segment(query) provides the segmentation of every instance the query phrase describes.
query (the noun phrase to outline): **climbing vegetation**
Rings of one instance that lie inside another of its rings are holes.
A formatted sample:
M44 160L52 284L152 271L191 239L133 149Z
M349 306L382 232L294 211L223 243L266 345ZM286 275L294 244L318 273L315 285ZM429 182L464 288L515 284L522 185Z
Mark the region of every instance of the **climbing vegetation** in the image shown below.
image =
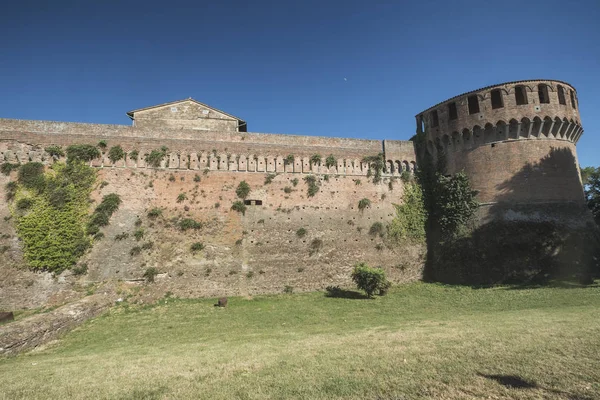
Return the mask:
M367 175L368 178L373 177L372 182L376 184L381 182L381 178L383 170L385 165L383 153L379 153L378 155L374 156L368 156L363 158L362 162L368 164L368 168Z
M157 150L152 150L150 153L145 156L145 160L147 164L155 168L158 168L165 157L168 150L169 149L164 146Z
M90 245L91 241L86 234L85 226L88 220L89 195L95 180L96 172L90 167L72 157L68 164L56 163L46 172L36 163L29 163L20 175L18 182L11 185L14 190L15 208L20 208L19 212L14 212L18 235L23 240L24 257L30 268L37 270L44 270L58 273L75 265L78 259Z
M317 180L317 178L313 175L308 175L304 177L304 181L308 184L308 189L307 193L308 197L312 197L318 193L320 186L320 185Z
M389 238L398 241L408 239L421 242L425 240L426 234L425 228L427 219L427 213L424 206L422 189L418 183L413 182L404 184L403 204L399 205L395 204L396 211L396 215L387 228Z

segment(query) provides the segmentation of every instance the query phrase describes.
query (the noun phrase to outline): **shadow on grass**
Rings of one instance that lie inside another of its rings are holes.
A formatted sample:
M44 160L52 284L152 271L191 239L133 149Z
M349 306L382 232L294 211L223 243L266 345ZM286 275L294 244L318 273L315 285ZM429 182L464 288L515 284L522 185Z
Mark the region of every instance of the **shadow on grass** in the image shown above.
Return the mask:
M509 389L539 389L554 393L563 396L567 399L572 400L592 400L594 398L583 395L575 394L571 394L560 390L547 388L538 385L536 382L528 381L516 375L493 375L478 373L477 375L488 379L493 380Z
M326 288L325 297L337 298L358 299L370 299L365 295L356 291L342 289L336 286L335 287L330 286Z
M474 289L487 289L497 287L501 287L506 290L523 290L547 288L570 289L595 288L600 287L600 280L592 281L588 283L575 280L555 280L543 281L531 280L527 282L517 283L506 282L502 284L478 285L464 285Z
M508 388L527 389L531 389L538 388L538 385L534 382L530 382L523 379L518 376L512 375L490 375L478 373L479 376L484 377L488 379L493 380Z

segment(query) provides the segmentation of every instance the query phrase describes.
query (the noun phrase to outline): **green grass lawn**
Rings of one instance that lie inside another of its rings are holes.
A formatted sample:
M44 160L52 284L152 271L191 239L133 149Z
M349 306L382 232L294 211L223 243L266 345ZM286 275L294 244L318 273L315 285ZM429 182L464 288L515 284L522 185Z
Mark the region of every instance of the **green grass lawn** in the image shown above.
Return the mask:
M283 398L320 399L343 398L366 399L408 399L421 398L444 399L600 399L600 288L473 289L416 283L393 288L388 295L373 300L325 297L323 293L265 296L252 299L230 298L228 308L213 307L214 300L188 300L166 299L153 306L118 306L103 316L90 321L44 349L0 360L0 399L38 398L69 399L159 399L163 398L250 399Z

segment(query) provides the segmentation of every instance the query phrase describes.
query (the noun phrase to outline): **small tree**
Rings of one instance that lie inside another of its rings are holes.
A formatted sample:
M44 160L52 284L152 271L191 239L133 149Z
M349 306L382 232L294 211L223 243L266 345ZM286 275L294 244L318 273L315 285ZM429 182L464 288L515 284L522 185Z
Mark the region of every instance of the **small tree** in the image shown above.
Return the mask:
M351 277L359 289L364 291L370 299L376 292L384 295L390 287L390 282L386 279L385 272L380 268L372 268L364 263L358 263L354 268Z
M337 161L335 157L331 154L326 158L325 163L326 167L329 168L337 164Z
M244 199L247 197L250 192L251 189L249 185L246 181L241 181L238 186L236 190L236 193L239 198Z
M232 210L236 211L244 215L247 208L245 204L243 202L239 201L236 201L232 204L231 209Z
M111 162L115 163L125 157L125 153L121 146L119 145L111 147L108 153L108 157L111 161Z
M585 190L585 195L587 202L588 206L592 213L596 222L596 223L600 225L600 168L588 167L583 170L587 170L586 176L582 176Z
M321 155L319 154L314 154L314 155L310 157L310 163L314 165L319 164L321 161Z

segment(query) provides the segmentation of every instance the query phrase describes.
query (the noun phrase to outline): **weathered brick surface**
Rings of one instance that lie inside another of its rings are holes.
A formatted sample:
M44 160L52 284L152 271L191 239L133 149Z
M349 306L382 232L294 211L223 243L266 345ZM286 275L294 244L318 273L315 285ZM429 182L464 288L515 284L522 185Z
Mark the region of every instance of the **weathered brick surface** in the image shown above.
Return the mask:
M560 81L532 80L495 85L460 95L445 101L417 115L417 130L426 130L427 150L435 156L440 152L445 153L447 172L451 174L464 170L469 176L475 189L479 190L481 202L510 202L517 203L540 202L583 202L583 192L579 174L575 144L583 132L579 115L576 91L571 85ZM469 114L468 101L469 96L477 96L480 112ZM528 104L517 105L516 92L520 86L524 89ZM503 105L494 109L491 98L494 91L499 91ZM541 103L540 92L547 87L548 103ZM457 108L456 120L450 118L450 104L455 104ZM562 87L565 104L560 104L559 94ZM433 113L437 113L437 127Z

